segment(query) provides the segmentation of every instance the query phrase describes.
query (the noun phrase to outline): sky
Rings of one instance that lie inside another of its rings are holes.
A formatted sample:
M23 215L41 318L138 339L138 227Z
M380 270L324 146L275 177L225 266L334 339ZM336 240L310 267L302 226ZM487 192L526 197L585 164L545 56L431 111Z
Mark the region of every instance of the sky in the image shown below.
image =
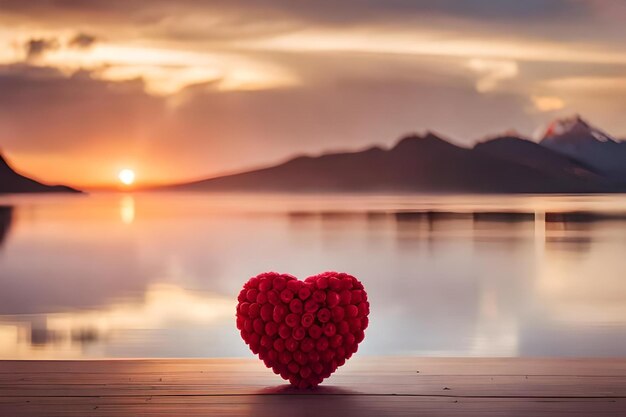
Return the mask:
M49 182L89 188L116 184L119 170L134 169L138 184L161 184L208 177L274 164L297 154L360 149L376 144L389 147L404 133L434 131L457 144L468 145L511 130L532 138L553 118L579 114L617 138L626 138L626 31L626 2L615 0L282 0L147 1L133 0L0 0L0 148L20 171Z

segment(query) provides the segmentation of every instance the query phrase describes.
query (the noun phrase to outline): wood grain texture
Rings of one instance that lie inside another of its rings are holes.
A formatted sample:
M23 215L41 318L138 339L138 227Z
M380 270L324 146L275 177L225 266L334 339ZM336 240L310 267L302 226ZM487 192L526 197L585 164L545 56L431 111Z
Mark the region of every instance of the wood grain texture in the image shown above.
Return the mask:
M179 416L231 415L236 416L407 416L411 415L438 416L626 416L626 359L564 359L394 358L354 358L321 386L314 390L300 391L291 388L258 361L245 359L208 359L67 361L0 361L0 416Z

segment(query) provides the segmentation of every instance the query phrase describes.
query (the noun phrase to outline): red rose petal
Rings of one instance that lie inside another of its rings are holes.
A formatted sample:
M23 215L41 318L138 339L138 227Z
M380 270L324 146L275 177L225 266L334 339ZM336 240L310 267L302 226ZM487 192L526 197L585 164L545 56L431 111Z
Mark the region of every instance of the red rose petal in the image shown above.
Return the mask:
M326 350L327 348L328 350L329 343L327 338L325 337L320 337L316 342L316 349L321 352Z
M345 312L344 308L337 306L333 308L332 307L331 314L332 318L334 322L338 322L343 320L345 316Z
M323 332L326 336L330 337L336 334L336 327L334 323L326 323L323 328Z
M342 335L338 334L336 334L330 338L330 346L333 348L339 348L343 343L343 339ZM339 356L344 356L342 355L341 355Z
M248 314L251 318L255 318L259 316L260 312L260 306L257 302L250 304L250 306L248 309Z
M304 311L310 313L316 313L319 308L319 303L311 299L310 299L308 300L307 300L304 307Z
M279 305L281 302L279 294L276 290L272 290L267 292L267 299L270 304L275 305Z
M292 313L300 314L303 310L303 305L301 300L296 298L293 298L289 304L289 308Z
M308 330L309 336L314 339L318 339L322 334L323 332L321 327L316 324L310 326Z
M303 301L307 299L311 294L309 287L305 286L303 286L298 292L298 297Z
M272 287L272 280L268 278L265 278L261 280L258 286L259 291L264 292L265 292L269 291Z
M313 372L319 375L320 374L323 372L323 365L319 362L314 362L316 363L312 363L310 366Z
M312 298L315 302L320 303L324 302L326 299L326 292L321 290L317 290L312 294Z
M313 314L309 313L306 313L302 316L301 321L301 325L306 328L310 327L314 322L315 321L315 317Z
M315 343L312 339L308 338L306 338L301 342L300 349L305 353L313 351L313 350L315 347Z
M307 363L309 359L308 355L300 350L298 350L293 353L293 358L298 364L303 365Z
M278 324L277 324L274 322L267 322L264 329L266 334L271 337L275 336L278 332Z
M353 318L358 316L359 312L359 308L356 306L351 304L351 305L346 306L345 310L347 316Z
M279 335L281 339L286 339L290 336L292 332L291 328L284 323L281 323L279 326Z
M260 335L264 333L264 323L262 319L258 318L253 321L253 326L254 332Z
M349 325L347 321L342 321L337 324L338 333L343 334L341 335L348 333L349 331Z
M283 320L288 311L287 307L284 305L280 304L273 307L272 318L273 321L277 323L281 323Z
M285 289L280 292L280 297L281 301L285 303L289 303L293 298L293 293L292 291L288 289Z
M260 315L262 320L267 322L268 321L272 320L272 319L273 312L275 307L268 303L264 303L260 309Z
M331 289L335 291L337 291L341 289L342 287L341 281L337 278L335 277L331 277L328 281L329 284L328 284Z
M312 372L311 368L309 367L301 367L300 371L300 375L303 379L307 379L311 376Z
M249 289L247 292L246 297L249 302L252 303L256 302L256 299L258 294L258 290L254 289Z
M287 289L288 289L293 293L298 293L300 289L303 284L302 281L294 280L292 280L287 282Z
M331 317L331 315L330 310L329 310L326 308L322 308L317 312L317 316L318 320L322 323L325 323L329 321ZM358 313L358 308L357 311Z
M298 315L293 313L291 313L287 315L285 319L285 323L290 327L294 327L298 325L300 323L301 319L302 318Z
M339 294L333 291L329 291L326 298L327 302L327 307L332 308L338 305L340 301L340 298Z
M280 292L281 291L286 287L286 282L285 278L281 277L275 277L273 280L273 289L274 289Z
M288 366L288 370L292 373L295 374L299 372L300 368L299 364L293 361L291 362L290 362Z
M287 338L285 342L285 346L287 350L293 353L293 352L297 350L299 346L299 342L297 341L293 338Z
M295 340L299 341L303 339L306 335L306 331L305 328L301 327L297 327L293 329L292 336Z
M286 365L291 362L292 357L291 353L287 351L284 351L279 354L279 359L280 363Z
M352 293L348 290L342 290L339 295L340 295L340 304L342 305L346 305L350 304L352 297Z
M328 280L326 276L320 276L315 282L318 289L326 289L328 286Z
M283 339L276 339L275 341L274 339L273 347L278 353L283 352L285 348L284 341Z

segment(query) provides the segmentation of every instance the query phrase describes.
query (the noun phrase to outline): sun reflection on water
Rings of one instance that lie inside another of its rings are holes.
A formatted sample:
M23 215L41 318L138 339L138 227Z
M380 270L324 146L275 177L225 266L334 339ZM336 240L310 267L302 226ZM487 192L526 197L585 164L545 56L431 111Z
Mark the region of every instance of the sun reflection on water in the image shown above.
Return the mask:
M133 223L135 219L135 202L134 198L130 195L124 195L120 201L120 217L123 223L129 225Z

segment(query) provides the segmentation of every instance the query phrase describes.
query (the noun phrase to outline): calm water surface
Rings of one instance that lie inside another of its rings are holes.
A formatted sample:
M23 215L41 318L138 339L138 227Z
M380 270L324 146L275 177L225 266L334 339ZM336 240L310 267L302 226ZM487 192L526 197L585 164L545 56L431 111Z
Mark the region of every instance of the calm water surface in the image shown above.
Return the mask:
M626 196L341 196L329 197L309 196L181 194L96 194L88 196L0 196L0 358L202 357L251 355L240 339L234 323L235 297L243 282L251 276L271 269L304 277L329 269L350 272L364 282L372 302L371 324L359 355L532 356L626 356Z

